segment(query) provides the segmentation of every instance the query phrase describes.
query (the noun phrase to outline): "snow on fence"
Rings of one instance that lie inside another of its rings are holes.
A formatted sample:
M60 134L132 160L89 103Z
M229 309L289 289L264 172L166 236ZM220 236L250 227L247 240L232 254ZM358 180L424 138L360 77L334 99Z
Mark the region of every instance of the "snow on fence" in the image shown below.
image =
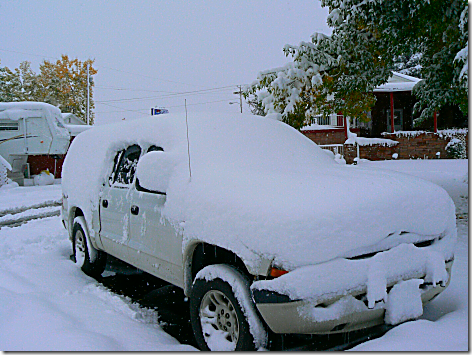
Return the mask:
M468 129L448 129L438 131L437 133L424 131L402 131L391 133L383 133L383 138L371 138L359 137L351 134L347 141L344 137L344 133L340 130L325 130L321 131L311 130L302 131L302 133L319 145L321 148L331 150L336 154L335 149L339 152L342 148L342 153L347 163L352 163L358 155L362 159L374 160L407 159L468 159Z
M337 154L344 155L344 145L342 144L322 144L324 145L319 145L320 148L331 151L332 152L336 155Z

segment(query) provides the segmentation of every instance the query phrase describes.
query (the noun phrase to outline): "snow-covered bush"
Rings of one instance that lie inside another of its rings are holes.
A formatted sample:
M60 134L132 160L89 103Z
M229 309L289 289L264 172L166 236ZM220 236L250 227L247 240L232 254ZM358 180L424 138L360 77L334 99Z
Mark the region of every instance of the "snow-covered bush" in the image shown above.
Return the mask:
M49 172L49 170L44 170L39 174L34 176L33 180L34 184L35 185L39 186L50 185L54 184L54 179L55 181L54 175Z
M466 154L466 145L464 141L460 139L456 138L453 138L447 145L445 149L448 155L448 158L457 159L466 159L467 155Z

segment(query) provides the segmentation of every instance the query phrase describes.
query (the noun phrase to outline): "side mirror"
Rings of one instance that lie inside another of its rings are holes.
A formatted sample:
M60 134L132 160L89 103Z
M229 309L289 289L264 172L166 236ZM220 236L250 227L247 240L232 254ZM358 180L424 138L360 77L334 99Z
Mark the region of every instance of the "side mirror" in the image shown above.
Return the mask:
M151 151L141 157L137 165L136 175L137 179L137 189L139 190L161 194L165 194L167 190L170 180L177 162L173 154L162 151Z

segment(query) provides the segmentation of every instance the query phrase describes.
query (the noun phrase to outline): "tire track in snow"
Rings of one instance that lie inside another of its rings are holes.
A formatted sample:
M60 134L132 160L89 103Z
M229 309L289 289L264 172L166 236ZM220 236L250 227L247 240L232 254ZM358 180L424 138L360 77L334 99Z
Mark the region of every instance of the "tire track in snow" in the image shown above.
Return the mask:
M51 203L49 202L28 207L24 208L20 208L5 214L5 210L0 212L0 229L4 227L10 227L10 228L19 226L32 220L45 218L55 216L59 216L61 212L60 210L60 206L58 206L57 201Z
M28 206L23 206L5 209L4 210L0 210L0 218L9 214L12 215L21 213L31 209L37 209L45 207L58 206L62 205L61 204L61 200L57 200L51 200L36 204L35 204Z

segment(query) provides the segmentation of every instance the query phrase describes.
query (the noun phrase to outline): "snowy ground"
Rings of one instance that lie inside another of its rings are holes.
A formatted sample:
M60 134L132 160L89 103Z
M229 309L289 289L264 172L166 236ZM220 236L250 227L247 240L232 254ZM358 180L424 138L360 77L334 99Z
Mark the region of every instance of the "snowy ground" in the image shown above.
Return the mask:
M17 350L78 351L138 351L175 350L180 351L195 350L190 345L183 345L164 331L155 312L138 306L127 297L114 293L95 280L81 273L69 259L70 247L66 232L58 216L30 220L17 227L2 226L2 222L22 218L26 220L35 215L42 217L46 213L54 213L61 196L60 185L0 189L0 350L9 351ZM420 320L408 322L394 328L378 339L366 342L352 349L357 351L376 350L468 350L468 160L404 160L379 162L361 162L361 164L408 173L434 182L445 188L455 202L457 211L458 241L451 283L448 289L426 307Z

